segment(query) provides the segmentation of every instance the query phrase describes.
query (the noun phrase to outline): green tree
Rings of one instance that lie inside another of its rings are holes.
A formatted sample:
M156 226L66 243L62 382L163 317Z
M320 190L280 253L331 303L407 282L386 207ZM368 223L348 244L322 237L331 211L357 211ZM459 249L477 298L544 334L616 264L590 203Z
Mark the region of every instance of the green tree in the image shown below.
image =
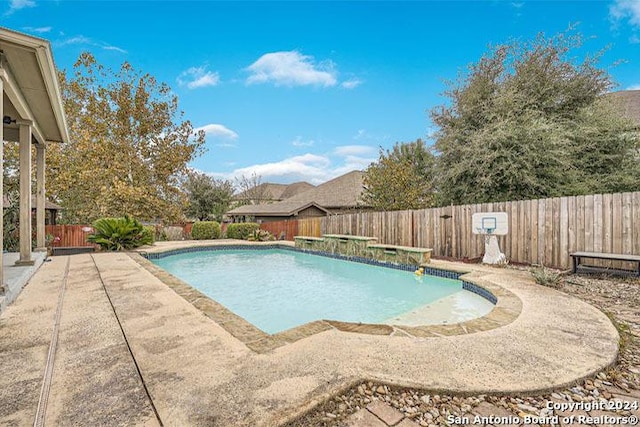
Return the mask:
M48 194L65 208L64 217L67 222L90 222L100 217L129 215L142 220L164 219L170 221L181 218L186 197L179 189L180 176L187 171L187 163L203 152L204 132L195 133L191 123L183 120L183 115L178 109L178 100L166 84L157 82L151 75L138 72L126 61L116 73L100 65L90 53L82 53L74 66L72 75L61 72L59 76L71 140L64 144L50 144L48 151L46 178Z
M391 151L381 149L378 161L371 164L364 173L364 189L362 200L364 204L378 210L391 210L418 209L431 206L434 201L433 176L435 158L423 141L419 139L410 143L396 143Z
M184 189L188 196L189 202L186 211L187 216L195 218L201 221L212 219L221 222L224 214L229 210L234 191L234 187L232 182L227 180L216 179L206 174L197 172L190 172L184 185Z
M614 85L608 73L597 67L600 55L588 56L578 63L573 56L582 45L582 37L571 29L550 39L541 34L531 42L512 42L494 47L475 64L469 66L468 73L451 82L445 94L449 99L448 105L437 107L431 111L431 118L438 127L435 146L438 153L438 191L443 203L473 203L613 191L635 190L639 188L638 158L632 154L637 145L637 134L629 131L630 123L605 95ZM620 165L626 165L628 169L620 172Z

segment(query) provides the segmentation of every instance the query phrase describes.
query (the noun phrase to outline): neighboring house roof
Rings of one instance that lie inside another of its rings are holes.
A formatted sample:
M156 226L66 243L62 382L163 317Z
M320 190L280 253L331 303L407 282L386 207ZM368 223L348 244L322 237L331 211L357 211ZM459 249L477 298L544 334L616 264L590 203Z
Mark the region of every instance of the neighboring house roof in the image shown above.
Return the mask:
M304 181L293 183L288 185L281 195L281 200L285 200L290 198L299 194L315 188L316 186Z
M60 206L48 200L45 200L45 209L50 210L62 210L64 209ZM36 209L36 199L35 195L31 195L31 203L32 209ZM3 197L3 207L5 207L6 208L9 204L9 200L6 194Z
M247 205L241 206L226 213L229 215L238 215L261 216L261 217L268 216L286 217L296 215L300 212L308 208L313 206L329 214L330 212L326 209L313 202L290 202L287 200L271 204Z
M282 201L271 204L257 205L247 205L239 207L228 212L229 215L277 216L289 216L313 205L328 213L333 209L344 209L360 207L360 199L363 189L363 179L364 173L360 171L352 171L320 185Z
M242 192L235 196L235 199L239 200L247 198L246 193L260 194L264 194L268 197L262 200L255 200L255 202L277 201L284 200L306 190L314 188L314 186L306 182L298 182L291 184L263 183L253 189Z
M352 171L324 183L314 188L287 199L287 201L295 202L308 201L312 201L323 207L328 209L337 208L353 208L361 206L361 196L364 188L363 183L364 172L360 171Z
M611 93L610 95L613 96L620 101L620 104L624 114L630 119L634 121L636 125L640 126L640 90L626 90Z

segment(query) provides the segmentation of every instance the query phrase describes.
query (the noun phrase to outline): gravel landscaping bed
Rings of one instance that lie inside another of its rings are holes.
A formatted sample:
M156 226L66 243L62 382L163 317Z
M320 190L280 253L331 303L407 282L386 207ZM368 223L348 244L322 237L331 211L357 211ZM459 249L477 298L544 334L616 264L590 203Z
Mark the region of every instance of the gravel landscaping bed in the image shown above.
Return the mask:
M614 366L569 388L539 395L481 395L467 396L431 393L424 390L402 388L373 382L365 382L329 400L304 416L287 425L291 427L316 426L343 426L349 424L351 415L376 401L382 401L401 412L408 419L420 426L432 426L458 424L465 419L474 424L474 417L503 417L522 421L527 416L537 417L535 425L566 425L562 417L573 415L582 417L583 425L613 425L640 416L638 408L640 404L640 279L598 276L565 275L555 287L564 292L582 299L602 310L610 317L620 332L620 354ZM485 418L483 422L474 425L496 425L513 424ZM571 409L567 409L567 404L578 403ZM452 416L461 418L451 423Z

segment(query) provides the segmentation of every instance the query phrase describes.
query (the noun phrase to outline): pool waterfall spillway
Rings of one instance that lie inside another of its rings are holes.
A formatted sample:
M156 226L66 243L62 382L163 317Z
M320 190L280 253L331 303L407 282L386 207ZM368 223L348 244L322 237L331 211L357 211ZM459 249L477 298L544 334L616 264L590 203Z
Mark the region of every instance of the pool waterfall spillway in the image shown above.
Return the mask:
M350 257L362 257L384 262L413 265L417 267L429 263L432 249L392 245L382 244L376 243L378 238L361 236L332 234L325 234L321 237L294 236L295 243L295 247L301 249L319 252L342 255Z

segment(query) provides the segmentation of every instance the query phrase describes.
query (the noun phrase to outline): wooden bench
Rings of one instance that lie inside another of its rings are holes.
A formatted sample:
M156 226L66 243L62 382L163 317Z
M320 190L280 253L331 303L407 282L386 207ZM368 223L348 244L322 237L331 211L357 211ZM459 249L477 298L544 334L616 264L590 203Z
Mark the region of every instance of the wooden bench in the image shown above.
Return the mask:
M424 263L428 263L430 260L430 256L432 249L423 248L417 247L412 247L402 246L383 244L369 244L367 248L380 251L386 255L396 256L396 255L400 256L404 255L405 259L409 253L416 254L417 256L418 265Z
M640 277L640 255L614 254L609 253L589 252L576 252L569 255L572 257L572 270L575 275L578 269L581 265L582 258L586 258L606 260L611 261L620 261L636 263L638 264L635 274ZM627 270L617 270L622 271L628 272Z

